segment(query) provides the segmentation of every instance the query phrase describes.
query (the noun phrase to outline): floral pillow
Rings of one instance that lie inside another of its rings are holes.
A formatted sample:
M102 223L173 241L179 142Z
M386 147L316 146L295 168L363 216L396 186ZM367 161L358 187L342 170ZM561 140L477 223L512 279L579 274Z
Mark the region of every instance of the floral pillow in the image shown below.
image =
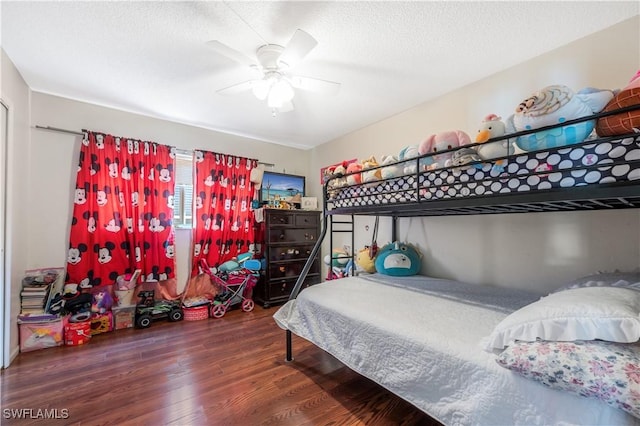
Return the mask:
M555 389L564 390L585 397L598 399L610 405L621 409L640 419L640 343L625 344L602 341L583 341L565 342L537 341L535 342L517 342L505 349L496 360L498 364L527 378L532 379Z

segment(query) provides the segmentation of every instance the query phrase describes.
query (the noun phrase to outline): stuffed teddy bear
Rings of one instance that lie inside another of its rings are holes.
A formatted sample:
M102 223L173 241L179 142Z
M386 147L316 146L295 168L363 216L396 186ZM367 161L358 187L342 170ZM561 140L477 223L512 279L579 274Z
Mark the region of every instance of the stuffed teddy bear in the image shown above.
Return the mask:
M347 165L346 171L347 175L346 177L346 181L348 185L356 185L361 183L362 179L361 173L359 173L362 169L362 165L358 163L354 162Z
M420 156L418 149L418 145L412 145L405 147L399 152L398 159L401 162L405 161L402 165L404 175L413 174L417 174L417 160L411 161L406 161L404 160L410 160Z
M379 250L375 259L375 268L378 273L393 276L409 276L418 274L421 267L421 256L417 249L412 245L398 242L394 242L386 245Z
M390 179L401 175L401 169L400 165L396 164L399 160L394 156L390 155L388 156L383 156L381 161L381 165L386 166L381 169L381 175L382 179Z
M616 114L604 117L598 119L596 126L596 131L599 136L611 136L622 135L640 131L640 109L630 111ZM634 105L640 105L640 69L625 88L619 91L607 104L602 112L607 112Z
M428 153L434 154L432 156L433 163L428 165L427 169L432 169L450 166L453 153L453 151L437 154L440 152L472 143L469 136L466 132L459 130L455 130L453 131L446 131L428 136L419 146L418 150L420 155L424 155Z
M362 182L366 183L369 182L373 182L382 179L381 173L381 169L368 170L369 169L380 166L374 156L370 157L362 162Z
M510 119L516 131L532 130L551 125L562 123L566 121L588 116L601 111L613 97L613 91L587 88L575 93L565 85L553 85L536 92L519 104ZM567 126L544 130L531 134L517 137L515 146L524 151L530 151L541 150L579 143L586 139L595 126L595 120L589 120Z

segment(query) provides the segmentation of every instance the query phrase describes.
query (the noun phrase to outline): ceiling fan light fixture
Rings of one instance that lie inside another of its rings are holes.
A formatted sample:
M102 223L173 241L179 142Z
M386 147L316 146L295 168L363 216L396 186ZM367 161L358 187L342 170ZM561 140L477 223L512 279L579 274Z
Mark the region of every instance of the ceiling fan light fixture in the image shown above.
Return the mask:
M265 100L269 94L271 87L271 82L267 80L259 80L254 83L252 87L252 91L254 95L257 99L261 100Z
M292 100L295 94L293 87L289 83L289 82L283 79L281 79L271 86L268 97L268 106L272 108L280 108L282 104L288 102Z

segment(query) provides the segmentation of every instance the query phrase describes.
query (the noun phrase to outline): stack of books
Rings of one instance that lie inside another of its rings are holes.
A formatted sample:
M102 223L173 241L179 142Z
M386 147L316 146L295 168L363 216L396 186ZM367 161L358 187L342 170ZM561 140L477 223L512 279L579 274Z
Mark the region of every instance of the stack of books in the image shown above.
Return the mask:
M64 268L43 268L25 271L25 276L22 281L21 300L21 312L19 316L24 318L29 317L46 317L49 313L49 306L53 298L58 295L62 294L64 279Z
M32 280L28 279L23 280L23 285L21 293L21 315L36 315L45 314L45 307L48 299L49 291L51 284L50 282L39 281L35 279Z

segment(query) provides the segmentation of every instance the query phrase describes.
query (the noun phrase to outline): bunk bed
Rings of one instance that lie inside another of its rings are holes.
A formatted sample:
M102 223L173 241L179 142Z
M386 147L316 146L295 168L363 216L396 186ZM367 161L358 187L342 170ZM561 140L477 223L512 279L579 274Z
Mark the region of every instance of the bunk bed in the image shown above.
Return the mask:
M301 290L305 277L327 234L328 222L337 215L370 215L392 217L394 240L398 218L411 217L640 208L640 133L601 138L591 138L580 143L530 152L513 150L503 157L429 169L431 153L405 161L399 166L413 165L416 172L355 185L345 185L344 175L333 176L323 187L323 227L319 238L294 288L289 301L275 313L274 320L286 333L286 360L292 361L292 333L308 340L334 356L350 368L403 398L444 424L640 424L640 370L637 382L629 384L632 399L605 402L583 397L584 393L554 389L504 367L508 361L505 352L520 343L516 338L503 347L490 345L495 329L521 310L545 299L536 294L520 290L474 285L423 276L391 277L378 274L354 276L322 283ZM536 130L509 134L486 142L517 141L518 137L640 108L638 106L599 114ZM629 349L632 359L640 360L640 342L612 346L619 352ZM595 343L585 338L583 344L591 353L600 349L588 346ZM579 365L576 370L585 371L589 367ZM620 289L635 295L638 290Z

